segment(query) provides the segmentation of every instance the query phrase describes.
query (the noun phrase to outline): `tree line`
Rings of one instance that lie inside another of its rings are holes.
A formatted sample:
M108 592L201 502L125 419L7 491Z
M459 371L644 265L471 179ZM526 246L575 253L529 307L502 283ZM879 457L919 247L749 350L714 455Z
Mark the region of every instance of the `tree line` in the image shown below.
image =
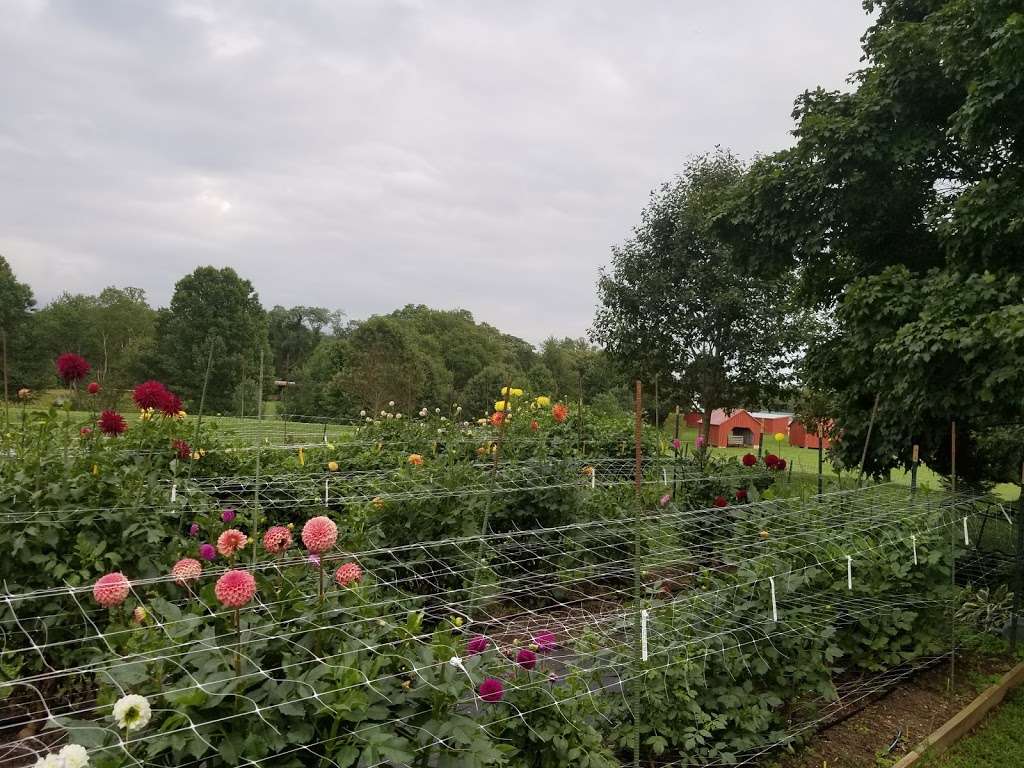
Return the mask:
M192 409L199 405L206 382L205 411L255 416L261 397L280 397L280 409L291 414L350 419L363 410L397 409L410 413L425 407L448 409L458 403L467 415L485 415L501 388L509 383L558 398L615 401L625 395L621 376L604 353L585 340L549 337L539 347L475 319L467 310L440 310L413 304L387 314L353 322L338 310L309 306L263 308L252 283L229 268L201 267L177 281L169 307L151 308L142 289L110 287L95 295L65 293L38 309L30 286L18 281L6 259L0 256L0 341L5 341L5 384L8 399L23 387L40 390L58 386L52 360L69 351L86 357L111 404L138 382L156 378L170 385Z

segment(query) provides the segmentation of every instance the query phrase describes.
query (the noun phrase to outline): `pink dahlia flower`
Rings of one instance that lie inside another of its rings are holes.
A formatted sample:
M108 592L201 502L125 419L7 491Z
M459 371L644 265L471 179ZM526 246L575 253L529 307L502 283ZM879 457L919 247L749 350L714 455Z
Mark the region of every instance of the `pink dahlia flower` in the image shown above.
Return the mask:
M486 651L490 645L490 641L486 636L478 635L472 638L467 642L466 651L470 656L480 654Z
M292 534L289 528L285 526L273 526L266 531L263 538L263 547L268 553L277 554L281 553L288 549L292 543Z
M342 564L335 572L335 580L338 585L342 587L347 587L362 580L362 570L359 565L353 562Z
M337 541L337 527L335 523L325 516L317 516L307 521L303 527L301 534L302 542L310 552L316 554L321 554L331 549Z
M549 631L544 631L533 637L533 642L541 653L548 653L557 649L557 639L555 634Z
M495 678L488 677L479 685L479 695L482 700L489 703L497 703L503 700L504 692L504 687L501 681Z
M237 570L231 570L222 575L215 584L215 595L222 605L231 608L240 608L248 604L252 599L256 591L255 579L252 574L247 571Z
M530 670L535 668L537 661L537 657L535 653L528 649L520 649L516 656L516 663L525 669Z
M242 532L236 529L228 529L220 534L217 541L217 551L224 557L232 557L247 544L247 536Z
M189 582L197 581L202 573L202 566L200 562L193 558L184 558L175 563L170 572L176 583L182 586Z
M110 608L122 604L130 592L130 583L120 571L106 574L98 579L93 586L93 596L97 603L104 607Z

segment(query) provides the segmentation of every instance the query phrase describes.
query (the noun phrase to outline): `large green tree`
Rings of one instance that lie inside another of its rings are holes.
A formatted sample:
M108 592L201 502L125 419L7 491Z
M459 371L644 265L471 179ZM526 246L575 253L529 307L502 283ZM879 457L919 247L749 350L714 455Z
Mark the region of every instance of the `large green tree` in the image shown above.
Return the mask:
M679 398L709 414L713 409L747 406L760 402L786 383L803 331L804 317L791 306L787 280L770 281L749 270L711 226L724 198L745 172L742 163L731 153L721 150L694 158L675 181L654 192L631 239L613 250L611 271L602 271L598 287L600 303L591 333L623 368L642 379L670 384ZM710 425L705 418L705 436Z
M1024 7L1008 0L877 0L863 4L877 16L863 38L865 66L852 77L850 91L809 90L796 101L795 146L757 161L734 191L716 221L718 230L755 269L795 271L806 299L826 308L838 303L835 326L811 350L806 377L833 401L842 438L836 452L846 464L858 464L875 396L879 396L879 417L868 452L866 470L878 474L910 460L910 441L920 442L931 465L948 470L950 421L957 420L962 438L957 470L973 479L1004 477L976 446L992 445L992 425L1019 421L1024 388L1006 364L1017 365L1020 300L1017 287L1024 259ZM1004 452L1017 451L1003 440Z
M169 307L160 311L157 323L157 343L158 357L155 363L163 372L169 384L187 400L193 408L199 404L209 361L210 367L206 398L206 411L236 411L235 393L246 388L246 382L257 378L260 354L264 353L265 372L271 367L267 335L266 315L251 282L241 278L232 268L199 267L178 281Z
M285 380L292 379L308 358L326 332L342 328L343 313L320 307L298 306L287 308L276 304L267 314L268 338L273 357L273 370L278 377Z

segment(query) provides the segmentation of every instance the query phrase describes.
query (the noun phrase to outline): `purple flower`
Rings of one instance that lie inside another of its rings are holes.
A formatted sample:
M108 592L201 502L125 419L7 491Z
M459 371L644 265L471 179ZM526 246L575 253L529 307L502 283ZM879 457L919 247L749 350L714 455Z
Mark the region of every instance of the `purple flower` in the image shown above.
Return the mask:
M476 635L467 642L466 651L470 656L480 654L487 650L490 644L489 639L481 635Z
M695 444L698 449L704 446L705 440L701 434L696 437Z
M216 557L216 551L213 545L206 543L202 543L199 548L199 554L201 558L208 561L213 561Z
M537 656L533 651L526 649L521 649L516 656L516 663L525 669L530 670L535 668L537 661Z
M659 503L661 507L665 507L671 500L671 493L666 493L659 499Z
M495 678L488 677L479 685L479 695L482 700L489 703L497 703L503 700L504 692L504 687L501 681Z
M674 438L671 442L671 444L674 450L679 450L681 446L681 442L678 438Z
M224 523L229 523L233 521L236 517L236 513L235 509L231 508L227 508L221 513L221 518Z
M545 631L538 634L533 638L533 642L541 653L548 653L554 651L557 646L557 640L555 634L549 631Z
M317 554L310 554L307 559L308 563L313 566L319 566L320 562L320 556Z
M190 527L189 532L189 536L193 538L197 536L200 531L200 527L197 523L193 522Z

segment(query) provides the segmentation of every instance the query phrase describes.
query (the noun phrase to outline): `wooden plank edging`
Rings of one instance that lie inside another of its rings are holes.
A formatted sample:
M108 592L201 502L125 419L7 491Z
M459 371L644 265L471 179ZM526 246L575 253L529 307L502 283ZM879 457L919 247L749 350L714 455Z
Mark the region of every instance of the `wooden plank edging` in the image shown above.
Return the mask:
M984 717L1004 699L1007 693L1024 683L1024 662L1020 662L1008 672L996 683L988 688L952 718L917 745L914 749L893 765L893 768L911 768L926 754L930 757L940 755L981 722Z

